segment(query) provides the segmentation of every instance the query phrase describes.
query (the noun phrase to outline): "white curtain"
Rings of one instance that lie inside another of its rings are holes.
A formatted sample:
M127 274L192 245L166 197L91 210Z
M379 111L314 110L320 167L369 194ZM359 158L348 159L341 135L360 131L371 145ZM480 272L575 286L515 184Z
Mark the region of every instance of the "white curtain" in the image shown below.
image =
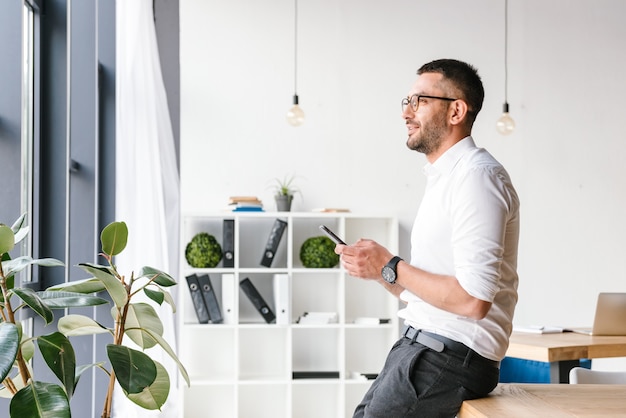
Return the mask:
M175 279L178 275L179 183L175 149L166 95L163 83L154 24L152 0L116 1L116 220L126 222L129 230L128 246L116 259L117 266L122 274L129 275L131 271L137 272L142 266L150 266L169 272ZM175 364L159 346L147 351L151 357L165 366L170 375L171 387L168 400L161 411L146 411L127 400L120 388L116 388L113 407L113 417L173 417L177 416L178 386L178 370ZM161 306L153 304L164 325L164 337L174 350L176 346L174 317L170 306L165 303Z

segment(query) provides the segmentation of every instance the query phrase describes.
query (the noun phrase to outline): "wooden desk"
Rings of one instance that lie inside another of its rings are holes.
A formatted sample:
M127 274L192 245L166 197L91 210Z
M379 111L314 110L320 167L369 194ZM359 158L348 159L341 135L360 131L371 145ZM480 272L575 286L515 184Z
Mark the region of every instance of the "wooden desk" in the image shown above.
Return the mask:
M490 417L523 418L546 417L554 418L573 417L598 417L602 416L619 417L626 417L626 385L579 385L557 384L500 384L488 397L464 402L457 416L459 418L485 418Z
M510 344L506 354L510 357L546 362L550 362L550 382L555 383L569 383L569 371L572 367L579 366L579 359L586 359L616 357L626 357L626 336L591 336L570 332L551 334L538 334L514 332L510 339Z

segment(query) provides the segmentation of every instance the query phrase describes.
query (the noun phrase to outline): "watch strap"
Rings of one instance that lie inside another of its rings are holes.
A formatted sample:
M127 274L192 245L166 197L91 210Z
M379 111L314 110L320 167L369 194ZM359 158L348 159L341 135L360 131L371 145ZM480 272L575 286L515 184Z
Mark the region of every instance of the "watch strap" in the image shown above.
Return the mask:
M387 283L394 284L397 278L397 264L403 259L398 256L393 256L390 260L383 268L381 272L383 278Z
M396 271L397 265L399 262L403 260L402 258L398 256L393 256L387 264L387 266L391 268L395 271Z

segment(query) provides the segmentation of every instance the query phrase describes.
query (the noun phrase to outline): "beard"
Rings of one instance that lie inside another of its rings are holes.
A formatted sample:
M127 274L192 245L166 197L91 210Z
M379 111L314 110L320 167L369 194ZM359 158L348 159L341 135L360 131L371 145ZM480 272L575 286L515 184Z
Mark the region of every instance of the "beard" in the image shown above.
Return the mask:
M428 122L419 124L419 131L415 133L407 139L407 147L412 150L428 155L437 150L443 140L443 138L448 129L447 116L445 112L441 112Z

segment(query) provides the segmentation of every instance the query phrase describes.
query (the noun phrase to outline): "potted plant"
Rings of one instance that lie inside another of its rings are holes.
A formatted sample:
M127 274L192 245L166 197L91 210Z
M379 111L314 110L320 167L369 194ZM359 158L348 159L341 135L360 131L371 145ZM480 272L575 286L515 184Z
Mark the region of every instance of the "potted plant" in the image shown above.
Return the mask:
M340 262L340 256L333 251L336 245L331 239L325 236L315 236L309 238L304 241L300 249L300 259L304 267L309 268L333 268Z
M275 195L274 195L277 207L277 211L290 211L294 195L300 191L293 185L293 183L295 178L292 176L286 176L282 179L276 178L275 181Z
M15 287L15 274L30 266L35 265L52 267L64 265L56 259L33 259L27 256L11 259L8 252L29 233L23 216L11 227L0 223L0 255L2 262L0 266L0 382L10 398L9 417L71 417L70 401L82 371L90 367L102 368L109 376L109 385L102 414L103 418L110 418L113 390L116 381L130 400L146 409L160 409L167 399L170 385L168 373L163 366L141 351L159 344L178 364L180 373L189 385L189 375L163 336L163 326L154 308L150 304L133 301L133 297L141 292L158 304L167 303L174 309L175 304L167 288L177 283L166 273L150 267L143 267L137 274L121 275L112 259L123 251L127 243L128 231L125 222L112 222L101 231L102 257L107 261L105 265L82 263L78 266L94 277L66 283L38 292L26 287ZM22 334L21 325L15 314L21 309L30 308L48 324L54 320L53 309L84 307L107 303L106 299L93 295L101 292L107 292L113 304L114 328L107 328L86 315L67 314L58 319L58 332L28 338ZM112 339L106 348L110 369L106 369L103 363L77 366L69 336L109 333ZM47 365L59 380L61 384L38 381L28 363L34 354L35 342ZM132 349L123 344L123 336L129 337L141 350Z

